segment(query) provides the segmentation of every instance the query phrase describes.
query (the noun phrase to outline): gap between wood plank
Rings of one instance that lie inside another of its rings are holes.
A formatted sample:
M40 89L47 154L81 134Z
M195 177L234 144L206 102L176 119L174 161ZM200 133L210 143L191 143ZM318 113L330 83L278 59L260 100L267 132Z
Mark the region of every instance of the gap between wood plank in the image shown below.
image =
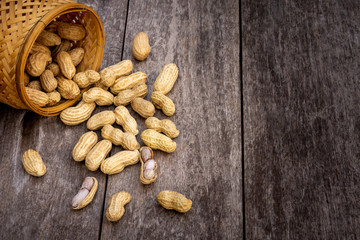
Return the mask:
M245 163L244 165L245 160L244 149L245 149L244 140L244 107L243 86L243 68L242 47L242 7L241 0L239 0L239 25L240 31L239 29L240 35L239 57L240 65L240 92L241 114L241 157L242 179L242 212L243 234L243 239L246 239L246 227L245 200Z
M99 240L101 239L102 232L103 218L105 210L106 202L106 196L108 184L108 175L106 175L105 188L104 195L103 199L104 199L103 205L101 213L100 226L99 236ZM124 31L123 38L123 42L121 54L121 61L123 60L123 56L125 43L126 31L127 23L129 8L129 4L130 0L128 0L127 3L127 9L126 14ZM109 157L111 157L111 152L110 150Z

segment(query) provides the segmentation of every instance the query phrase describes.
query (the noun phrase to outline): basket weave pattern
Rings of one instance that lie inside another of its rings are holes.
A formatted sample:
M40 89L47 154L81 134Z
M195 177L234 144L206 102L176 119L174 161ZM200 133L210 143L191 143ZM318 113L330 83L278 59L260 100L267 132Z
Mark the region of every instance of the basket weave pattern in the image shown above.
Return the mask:
M18 2L6 0L1 2L0 11L0 28L1 26L0 35L0 83L0 101L16 108L26 109L28 108L21 100L17 91L15 79L15 70L17 58L20 48L26 36L31 29L46 13L60 5L73 2L70 0L48 1L18 1Z
M83 24L87 33L85 39L73 43L74 47L82 47L86 51L82 62L78 65L77 70L81 71L89 69L99 70L103 54L104 35L103 31L103 27L100 20L95 12L85 5L74 3L74 0L40 0L24 1L2 0L0 6L0 90L0 101L13 107L23 109L30 109L40 114L49 116L56 115L63 109L76 103L77 99L65 101L55 107L41 108L33 104L28 98L25 92L23 79L25 64L30 48L38 35L52 20Z

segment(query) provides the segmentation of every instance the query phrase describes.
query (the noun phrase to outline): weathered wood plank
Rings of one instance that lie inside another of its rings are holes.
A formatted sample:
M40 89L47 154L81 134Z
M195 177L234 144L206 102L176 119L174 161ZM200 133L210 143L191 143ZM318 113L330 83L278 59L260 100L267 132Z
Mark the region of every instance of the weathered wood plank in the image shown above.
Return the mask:
M0 109L0 138L1 148L0 171L2 178L0 185L1 204L0 213L0 239L95 239L99 238L106 181L106 176L100 172L89 172L83 163L76 163L71 156L72 149L79 138L86 130L86 123L73 127L65 126L58 117L41 117L31 112L16 110L1 104ZM127 1L119 1L113 9L109 2L80 1L92 7L100 16L104 24L106 39L106 46L104 56L104 63L110 63L120 60L120 54L112 50L112 45L122 46L123 37L115 41L112 30L118 29L119 36L123 34L127 8ZM85 208L74 212L71 207L71 199L77 192L85 176L95 176L99 182L99 187L93 202ZM33 177L26 173L21 162L23 152L32 147L40 152L47 167L47 173L41 178ZM105 108L97 108L97 112Z
M360 44L359 40L360 28L360 5L358 1L340 1L336 0L324 1L256 1L242 0L244 105L245 177L246 235L250 239L356 239L360 234L360 206L359 199L360 165L359 161L360 151L360 107L359 103L360 95L359 66Z
M140 164L128 167L122 173L108 177L108 186L106 194L106 208L109 199L113 194L122 190L128 191L132 196L131 202L125 207L126 213L118 223L109 223L105 217L103 221L102 239L211 239L238 239L242 237L242 197L241 178L240 83L239 44L240 40L239 27L239 7L237 1L228 1L226 5L218 1L130 1L125 44L124 59L133 59L134 63L134 71L143 71L148 74L149 93L146 99L150 100L150 95L154 81L163 65L174 61L179 67L179 77L173 89L168 95L176 104L176 114L169 119L174 121L181 133L177 140L177 151L172 154L166 154L156 151L155 156L160 166L158 180L149 186L142 185L139 179ZM156 195L161 191L167 189L181 192L193 200L193 208L185 215L163 209L156 201ZM146 61L142 62L135 61L131 53L132 39L141 30L149 35L152 51ZM132 115L137 119L140 131L145 129L144 120L131 110ZM157 110L156 116L160 118L166 117Z

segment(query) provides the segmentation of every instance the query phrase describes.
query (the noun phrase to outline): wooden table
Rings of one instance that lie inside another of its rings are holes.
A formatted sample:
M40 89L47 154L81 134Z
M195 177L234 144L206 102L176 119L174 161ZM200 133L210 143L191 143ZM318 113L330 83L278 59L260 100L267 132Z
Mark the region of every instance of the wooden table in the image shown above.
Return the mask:
M139 165L128 167L120 174L110 176L87 170L84 164L72 160L71 151L78 139L86 130L85 123L74 127L65 126L58 117L41 117L29 111L11 109L6 105L0 104L0 177L0 239L7 239L251 239L355 239L360 236L360 82L359 78L360 34L360 1L337 0L319 1L217 1L153 1L131 0L83 1L100 15L105 28L106 42L103 67L125 59L134 59L134 71L147 72L150 92L155 79L164 63L174 62L180 67L179 78L169 96L176 103L176 114L171 118L182 132L177 139L177 150L174 154L155 153L160 167L157 181L147 187L139 182ZM156 201L156 194L165 189L179 191L193 200L193 207L186 215L164 210ZM73 211L69 203L86 176L95 176L99 182L99 188L92 203L83 210ZM133 196L122 219L116 223L109 223L104 216L110 196L121 190L127 191ZM21 163L22 153L29 148L34 148L41 153L48 169L46 175L40 178L32 177L25 172ZM141 30L149 35L152 51L146 62L136 62L131 53L131 40ZM138 122L140 131L145 129L144 120L131 110ZM120 151L121 147L113 147L110 156ZM115 108L109 107L97 107L96 112ZM155 116L165 118L158 110Z

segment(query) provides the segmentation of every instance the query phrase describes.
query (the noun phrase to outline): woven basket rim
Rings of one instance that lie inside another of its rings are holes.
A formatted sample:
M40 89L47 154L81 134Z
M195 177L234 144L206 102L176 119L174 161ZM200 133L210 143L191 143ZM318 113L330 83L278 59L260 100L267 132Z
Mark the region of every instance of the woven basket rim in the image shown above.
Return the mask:
M94 66L96 66L96 72L100 69L104 51L104 29L100 18L96 12L91 8L85 5L78 3L69 3L57 7L53 9L46 14L41 18L34 25L24 39L20 47L19 53L16 60L16 69L15 80L18 94L23 102L33 111L41 115L46 116L55 116L59 114L62 110L75 104L81 98L82 94L74 99L68 100L61 104L56 106L42 108L35 105L31 102L26 93L25 88L24 80L24 76L26 61L29 55L32 46L42 30L57 17L65 14L77 12L88 11L93 15L97 21L100 28L99 34L103 36L98 37L98 41L97 48L101 49L100 51L96 50L96 56ZM88 87L86 88L81 90L81 94L90 88Z

